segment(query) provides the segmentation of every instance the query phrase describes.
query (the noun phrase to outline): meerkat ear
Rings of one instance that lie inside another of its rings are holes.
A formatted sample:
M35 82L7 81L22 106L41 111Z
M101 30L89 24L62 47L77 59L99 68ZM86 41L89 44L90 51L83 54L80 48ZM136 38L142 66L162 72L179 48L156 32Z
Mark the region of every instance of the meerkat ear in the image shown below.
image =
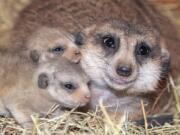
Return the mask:
M168 50L166 49L168 48L161 48L162 56L161 54L162 58L162 59L169 60L170 58L170 54Z
M170 54L167 48L166 47L166 43L164 39L162 37L160 40L161 50L161 54L162 64L164 68L165 72L168 72L170 67Z
M41 73L38 77L38 81L37 84L38 82L38 87L42 89L46 89L48 87L49 83L49 79L47 74L45 73Z
M81 46L84 44L85 39L85 35L81 32L76 32L78 33L72 34L74 35L75 43L76 45Z
M29 56L30 54L30 58L33 62L34 63L38 63L39 61L40 54L39 53L37 50L31 50Z
M162 59L164 59L169 60L170 58L170 54L167 48L166 47L166 43L164 39L162 37L160 40L161 52L162 56L161 54Z

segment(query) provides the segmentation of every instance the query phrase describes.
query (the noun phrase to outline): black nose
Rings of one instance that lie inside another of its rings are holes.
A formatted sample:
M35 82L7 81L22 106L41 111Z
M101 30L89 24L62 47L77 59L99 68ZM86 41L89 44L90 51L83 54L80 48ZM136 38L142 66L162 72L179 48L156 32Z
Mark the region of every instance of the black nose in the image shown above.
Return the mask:
M117 67L116 71L119 76L123 76L126 77L130 76L132 72L132 68L127 66L121 66Z

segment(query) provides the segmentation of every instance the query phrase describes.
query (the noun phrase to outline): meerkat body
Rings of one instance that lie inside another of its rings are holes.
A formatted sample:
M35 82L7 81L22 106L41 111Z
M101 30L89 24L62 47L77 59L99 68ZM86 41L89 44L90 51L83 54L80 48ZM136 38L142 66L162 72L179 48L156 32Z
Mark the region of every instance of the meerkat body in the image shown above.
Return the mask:
M18 64L16 68L20 68L21 70L17 69L17 72L13 74L6 69L6 72L2 73L0 77L4 77L4 81L0 83L1 88L0 93L1 105L0 111L2 110L1 114L6 115L10 114L15 118L17 122L21 124L22 126L27 127L31 125L31 120L30 115L34 113L38 113L44 115L46 114L51 107L55 104L59 104L63 107L72 108L80 106L83 106L87 104L90 98L90 92L88 88L87 83L88 79L79 66L79 65L72 63L65 59L61 58L59 59L53 60L39 64L40 65L35 65L31 63L26 60L24 62L21 58L21 62L18 61ZM10 61L13 61L14 65L15 58L9 58ZM64 112L60 110L59 115ZM12 80L15 79L16 81Z

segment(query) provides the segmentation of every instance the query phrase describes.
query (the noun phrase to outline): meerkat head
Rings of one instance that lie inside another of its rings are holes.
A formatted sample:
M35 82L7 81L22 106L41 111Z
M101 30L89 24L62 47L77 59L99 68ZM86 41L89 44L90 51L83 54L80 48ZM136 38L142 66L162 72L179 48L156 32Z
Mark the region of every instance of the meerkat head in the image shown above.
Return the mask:
M82 106L86 105L89 101L91 96L88 86L88 82L89 80L81 68L80 65L73 63L63 58L58 61L54 61L43 63L40 66L36 76L36 82L40 90L46 90L50 95L56 101L65 107L74 108L72 107Z
M74 43L74 37L70 34L66 33L65 31L53 28L43 27L41 28L40 28L35 32L28 38L27 45L28 57L35 63L40 63L47 60L55 58L60 56L65 57L71 61L78 63L80 59L80 53L79 49Z
M129 24L121 22L112 21L110 22L92 26L86 29L79 35L81 38L78 37L78 39L83 39L84 45L83 45L81 62L82 66L91 79L100 85L107 85L117 90L124 90L142 92L147 92L154 91L158 84L159 80L168 73L169 59L169 54L164 45L164 43L157 32L151 27L137 25L133 24Z

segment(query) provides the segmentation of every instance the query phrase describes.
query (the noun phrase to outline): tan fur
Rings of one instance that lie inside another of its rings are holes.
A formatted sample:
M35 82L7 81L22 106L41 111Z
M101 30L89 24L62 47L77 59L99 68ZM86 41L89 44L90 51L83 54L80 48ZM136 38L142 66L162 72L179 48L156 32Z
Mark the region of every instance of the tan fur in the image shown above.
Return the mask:
M28 38L38 29L43 26L47 27L62 28L71 33L75 33L80 31L95 24L100 28L103 22L114 19L126 21L128 23L136 24L143 25L149 25L155 28L160 34L164 39L168 49L172 56L172 66L173 76L177 76L180 72L179 63L178 64L180 50L178 45L180 40L177 33L176 28L168 19L163 16L146 0L51 0L53 1L45 0L37 0L32 2L26 9L22 11L17 21L11 36L11 41L10 46L2 49L8 49L16 52L21 52L21 48L26 47L26 43ZM127 58L133 65L137 65L134 61L132 56L132 52L128 51L120 51L116 54L122 56L121 60L118 56L114 57L119 59L113 59L108 64L106 57L101 55L105 55L102 49L97 46L87 45L85 51L86 55L84 55L84 59L87 61L85 65L87 67L86 71L91 77L98 85L107 85L104 81L104 65L109 64L115 66L116 62ZM159 57L158 60L154 60L143 66L140 71L145 71L142 69L147 67L153 70L153 73L149 72L144 72L146 75L146 78L142 77L140 82L143 84L146 80L143 83L142 79L148 79L147 75L151 74L150 77L156 78L152 85L148 85L153 87L147 90L138 88L138 91L144 91L148 92L150 91L154 91L154 88L158 85L156 81L159 77ZM124 41L123 44L133 43L131 39L123 36ZM136 95L137 90L132 88L131 92ZM117 30L113 29L113 31L117 33L119 37L121 33ZM153 98L158 96L159 92L158 89L154 95ZM111 86L115 87L119 89L120 86L111 84ZM96 28L95 30L89 29L92 33L96 32ZM147 35L146 39L150 39L151 35ZM151 95L145 94L146 97L151 97ZM123 58L125 54L129 54L127 57ZM164 81L161 78L159 82ZM108 69L110 73L112 69ZM135 76L130 79L134 79L136 75ZM155 79L149 78L153 81ZM139 37L133 37L133 39ZM95 76L91 75L95 73ZM113 72L111 73L115 76Z
M22 126L27 127L31 126L31 120L30 116L34 113L39 113L44 116L48 111L54 104L58 104L62 107L75 108L73 107L83 106L89 102L90 96L90 92L87 85L88 79L79 66L79 65L72 63L67 60L63 58L56 59L49 61L43 62L39 65L35 65L28 61L28 59L18 58L18 55L14 56L10 55L6 54L7 55L3 55L4 61L1 60L0 64L1 68L1 78L5 78L0 83L0 97L1 101L0 108L0 113L3 115L11 115L15 118L17 122L21 124ZM38 79L40 74L44 73L48 76L48 84L47 88L42 88L37 84L39 84ZM79 85L74 91L70 92L65 90L62 83L66 83L67 82L75 83ZM59 110L58 115L62 114L64 110ZM16 71L12 72L11 69L16 69Z
M159 34L153 28L141 25L134 25L114 20L115 21L111 21L93 26L84 31L85 44L82 49L82 58L81 62L82 66L86 72L95 83L92 84L91 91L92 92L91 107L93 110L99 104L100 100L103 100L104 105L107 106L107 110L110 112L115 112L115 110L118 114L129 113L129 118L133 119L137 118L141 116L142 117L140 100L144 100L146 109L146 111L152 111L150 115L158 111L152 107L156 101L156 99L161 93L165 89L166 79L168 75L169 61L169 54ZM152 58L146 58L138 62L136 56L135 49L138 43L142 42L142 41L147 43L152 49ZM98 35L107 35L111 35L119 41L117 44L119 45L118 49L112 53L108 49L104 47L102 43L101 38L99 39ZM116 71L117 65L131 65L132 69L132 73L130 76L126 77L118 75ZM161 100L165 105L166 103L161 96L159 103L159 107ZM161 84L163 80L164 84ZM167 90L164 91L167 93Z

